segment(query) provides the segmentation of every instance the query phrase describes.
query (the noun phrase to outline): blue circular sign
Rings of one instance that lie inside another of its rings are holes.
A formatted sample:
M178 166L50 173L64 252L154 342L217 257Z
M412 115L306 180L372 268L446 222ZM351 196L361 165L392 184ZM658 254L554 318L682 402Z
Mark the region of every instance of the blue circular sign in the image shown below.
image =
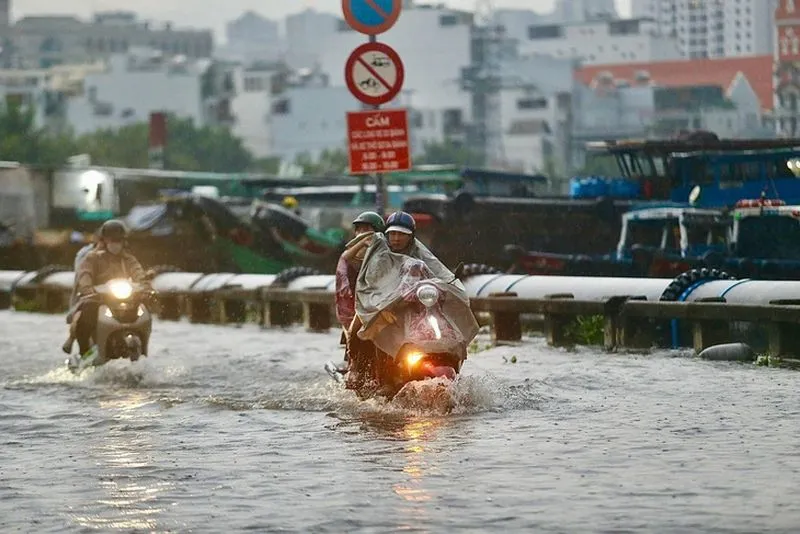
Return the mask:
M350 27L361 33L369 35L377 35L386 32L396 23L402 9L402 0L342 0L342 8L346 21Z

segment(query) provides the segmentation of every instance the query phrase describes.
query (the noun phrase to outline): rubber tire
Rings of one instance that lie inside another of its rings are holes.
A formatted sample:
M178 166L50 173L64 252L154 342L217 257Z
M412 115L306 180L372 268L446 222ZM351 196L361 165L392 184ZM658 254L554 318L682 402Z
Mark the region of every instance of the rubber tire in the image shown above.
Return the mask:
M735 280L735 277L724 271L717 269L700 268L702 269L693 269L685 272L679 275L669 284L660 297L660 301L674 302L691 286L697 282L703 280Z
M319 271L310 267L299 266L297 267L291 267L280 272L272 282L271 286L284 287L299 277L308 276L314 276L324 274Z

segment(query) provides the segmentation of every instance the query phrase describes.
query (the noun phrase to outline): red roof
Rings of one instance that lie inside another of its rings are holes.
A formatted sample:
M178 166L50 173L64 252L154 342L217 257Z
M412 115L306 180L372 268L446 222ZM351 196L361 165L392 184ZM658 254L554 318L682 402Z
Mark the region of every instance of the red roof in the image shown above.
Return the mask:
M760 100L763 109L773 109L773 56L767 55L746 57L715 59L702 59L602 65L593 65L580 68L576 72L577 80L589 85L599 73L609 72L618 80L625 80L634 86L637 72L644 71L648 73L653 84L664 87L681 87L710 85L719 86L727 90L740 71L747 80Z

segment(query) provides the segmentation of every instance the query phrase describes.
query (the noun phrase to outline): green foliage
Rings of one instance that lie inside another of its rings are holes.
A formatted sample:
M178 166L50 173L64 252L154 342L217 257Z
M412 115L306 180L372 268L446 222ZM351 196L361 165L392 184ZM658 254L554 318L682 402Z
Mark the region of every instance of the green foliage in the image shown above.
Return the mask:
M40 165L59 165L65 162L68 157L74 154L74 143L69 136L59 135L49 135L42 129L37 128L35 124L35 111L30 108L25 108L10 100L4 107L0 107L0 159L5 160Z
M166 167L171 170L217 172L242 172L250 169L253 162L252 156L244 147L241 141L224 128L206 126L199 128L195 127L192 120L170 116L167 128L168 143L165 153ZM142 168L148 167L148 124L140 123L113 130L100 131L81 137L77 143L80 151L91 155L93 164L103 165Z
M348 172L349 160L348 153L343 149L339 149L327 150L326 148L315 162L309 153L301 153L296 157L295 164L303 168L304 175L315 176L329 176L340 175Z
M604 318L601 314L591 316L579 316L565 328L565 334L568 339L580 345L592 346L603 345L604 341Z
M22 107L12 101L0 107L0 159L35 165L60 166L72 155L86 153L90 155L94 164L121 167L148 168L148 125L143 123L126 126L117 130L103 130L76 138L67 134L57 134L35 127L35 111L29 107ZM244 172L254 167L253 157L243 146L241 140L231 135L229 131L220 127L195 127L192 121L171 116L168 123L168 144L166 154L167 169L190 171L223 172Z

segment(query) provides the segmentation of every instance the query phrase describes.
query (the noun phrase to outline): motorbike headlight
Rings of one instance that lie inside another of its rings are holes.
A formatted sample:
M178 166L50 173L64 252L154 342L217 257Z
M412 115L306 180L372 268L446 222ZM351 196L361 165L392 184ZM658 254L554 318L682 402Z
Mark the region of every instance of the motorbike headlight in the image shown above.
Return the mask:
M417 289L416 295L418 299L424 306L429 307L433 306L438 300L439 296L439 290L435 286L431 285L423 285Z
M144 306L141 304L140 304L137 309L137 317L141 317L144 315L145 309L144 311Z
M405 358L407 366L411 368L415 367L425 356L423 353L416 351L407 354Z
M109 289L111 293L115 298L120 300L124 300L130 297L133 291L133 287L130 282L123 280L114 280L109 283Z

